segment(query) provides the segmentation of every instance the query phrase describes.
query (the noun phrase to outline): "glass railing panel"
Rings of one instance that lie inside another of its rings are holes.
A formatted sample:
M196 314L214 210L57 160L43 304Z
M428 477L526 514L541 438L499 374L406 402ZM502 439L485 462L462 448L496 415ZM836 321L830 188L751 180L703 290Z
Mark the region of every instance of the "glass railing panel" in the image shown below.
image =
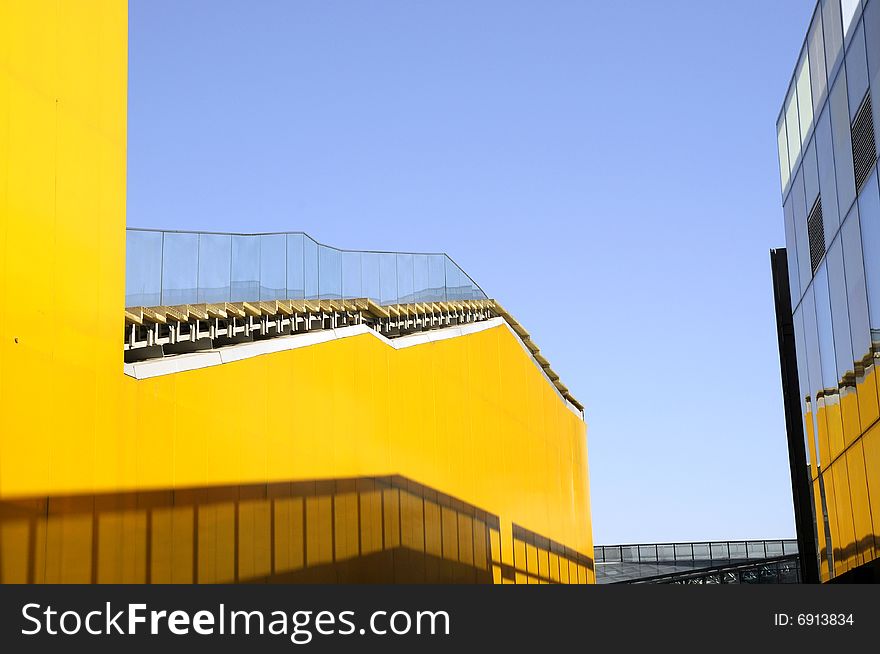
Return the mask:
M447 301L448 298L446 290L445 269L445 263L446 259L445 255L432 254L428 256L428 288L431 294L431 301Z
M127 240L125 306L145 306L286 299L334 299L367 297L382 305L403 303L482 299L487 297L467 274L445 254L348 251L322 245L303 233L237 234L127 230Z
M319 245L319 269L318 273L319 287L319 299L341 299L342 295L342 259L341 254L337 249L326 246Z
M235 302L259 300L260 290L260 237L249 235L233 235L232 240L231 273L231 301Z
M395 254L391 253L382 253L378 255L379 257L379 265L380 299L379 304L386 305L398 303L397 280L397 259Z
M319 298L319 277L318 254L318 244L308 236L304 236L303 247L305 294L305 299L315 300Z
M657 562L657 550L656 545L639 545L639 560L643 562Z
M693 547L693 554L694 560L711 560L710 552L709 543L694 543L692 547Z
M757 542L751 542L747 543L748 558L752 559L755 558L765 558L766 554L764 544L764 542L761 541Z
M783 545L783 541L767 541L765 544L766 556L771 557L782 556L784 552Z
M301 234L287 234L286 269L287 299L304 299L305 295L305 272L303 248L304 248L304 236Z
M232 236L225 234L210 234L204 233L199 235L198 276L198 284L197 303L217 303L230 301L231 289Z
M725 560L730 558L728 543L724 542L716 542L711 544L711 556L712 560Z
M286 299L287 293L286 271L287 241L285 234L260 235L260 282L259 299L266 301Z
M459 277L459 270L456 264L447 257L444 257L445 261L445 277L446 293L449 300L454 301L463 299L460 295L460 291L461 281Z
M428 279L428 266L429 264L428 255L424 254L412 254L413 266L413 297L415 302L429 302L435 300L430 291Z
M161 304L162 244L163 234L159 232L129 230L126 234L126 257L125 306L157 306Z
M605 546L604 551L604 558L605 562L621 562L622 554L621 547L617 546Z
M675 544L675 561L692 561L694 558L692 546L691 544Z
M377 303L381 303L380 264L380 254L373 252L365 252L361 254L361 269L362 291L363 297L368 298Z
M673 561L675 558L674 548L673 545L665 544L658 544L657 549L657 561Z
M162 263L162 305L180 305L198 302L198 263L199 235L194 233L179 233L167 232L164 236Z
M746 543L742 542L730 542L729 545L730 559L743 559L747 558Z
M351 299L364 297L363 291L362 274L362 253L344 251L341 253L342 259L342 294L345 299Z
M413 286L413 255L409 254L397 254L397 291L399 303L410 303L414 301Z

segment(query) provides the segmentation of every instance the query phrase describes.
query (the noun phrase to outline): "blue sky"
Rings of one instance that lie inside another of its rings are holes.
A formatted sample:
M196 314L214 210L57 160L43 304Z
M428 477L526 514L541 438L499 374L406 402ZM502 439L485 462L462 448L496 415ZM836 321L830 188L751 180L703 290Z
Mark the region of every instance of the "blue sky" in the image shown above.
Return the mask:
M814 6L803 0L577 2L350 0L130 0L128 225L142 227L247 231L303 230L325 243L350 248L446 252L523 323L574 394L586 405L594 534L597 543L794 536L768 255L769 248L784 245L774 124Z

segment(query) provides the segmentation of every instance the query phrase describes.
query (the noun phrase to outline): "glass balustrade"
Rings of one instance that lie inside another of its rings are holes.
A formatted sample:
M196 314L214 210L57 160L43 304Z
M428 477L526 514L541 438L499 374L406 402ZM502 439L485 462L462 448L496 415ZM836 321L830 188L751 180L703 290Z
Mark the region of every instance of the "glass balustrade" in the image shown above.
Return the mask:
M300 299L344 299L369 298L379 305L481 299L488 296L447 254L359 251L345 250L320 244L304 233L239 234L148 230L130 228L126 236L126 306L150 306Z

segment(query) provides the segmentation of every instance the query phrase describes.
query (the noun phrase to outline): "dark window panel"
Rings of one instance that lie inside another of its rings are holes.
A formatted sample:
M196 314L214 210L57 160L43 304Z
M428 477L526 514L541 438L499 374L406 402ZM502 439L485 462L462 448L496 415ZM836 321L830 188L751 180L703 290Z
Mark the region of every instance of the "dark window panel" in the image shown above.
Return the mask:
M813 273L817 269L825 252L825 241L821 198L817 197L809 213L807 222L811 265Z

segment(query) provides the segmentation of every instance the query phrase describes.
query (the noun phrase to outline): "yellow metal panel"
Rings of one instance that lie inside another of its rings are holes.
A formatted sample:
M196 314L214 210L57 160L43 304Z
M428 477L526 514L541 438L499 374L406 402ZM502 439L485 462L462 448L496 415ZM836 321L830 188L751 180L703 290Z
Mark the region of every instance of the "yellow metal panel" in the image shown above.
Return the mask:
M829 440L829 433L827 417L827 412L825 406L825 398L819 398L816 402L816 420L818 432L819 461L822 469L826 469L831 460Z
M306 498L306 563L311 566L331 562L333 558L331 496L313 496Z
M841 540L836 499L834 479L834 469L828 468L823 472L822 477L825 495L831 543L827 545L832 555L832 564L833 568L831 576L835 576L845 571L843 560L843 548L841 545Z
M862 442L858 441L846 451L846 463L849 480L849 486L854 527L854 538L857 554L857 560L859 565L874 559L874 544L870 503L869 499Z
M862 432L867 429L880 417L880 404L878 404L878 396L876 382L876 366L871 365L863 378L857 378L857 392L859 407L859 412Z
M828 565L827 550L828 545L826 539L824 524L824 518L822 509L819 480L812 481L813 487L814 511L817 518L817 536L818 540L817 545L819 558L820 576L822 581L827 581L830 577L830 573Z
M358 500L356 492L344 492L334 495L334 526L335 548L335 560L342 560L358 556L359 552ZM348 482L353 486L355 482Z
M861 434L861 428L859 416L859 402L855 388L851 386L843 386L840 390L840 402L845 446L850 444Z
M872 530L875 542L875 557L880 544L880 424L875 424L865 435L862 440L864 455L868 495L872 516Z
M383 546L383 529L381 495L381 490L370 489L362 493L360 497L361 553L366 554L381 551Z
M833 463L830 470L833 474L835 505L837 517L839 539L835 547L841 551L841 562L842 571L846 571L855 566L855 538L847 468L845 458L841 458Z

